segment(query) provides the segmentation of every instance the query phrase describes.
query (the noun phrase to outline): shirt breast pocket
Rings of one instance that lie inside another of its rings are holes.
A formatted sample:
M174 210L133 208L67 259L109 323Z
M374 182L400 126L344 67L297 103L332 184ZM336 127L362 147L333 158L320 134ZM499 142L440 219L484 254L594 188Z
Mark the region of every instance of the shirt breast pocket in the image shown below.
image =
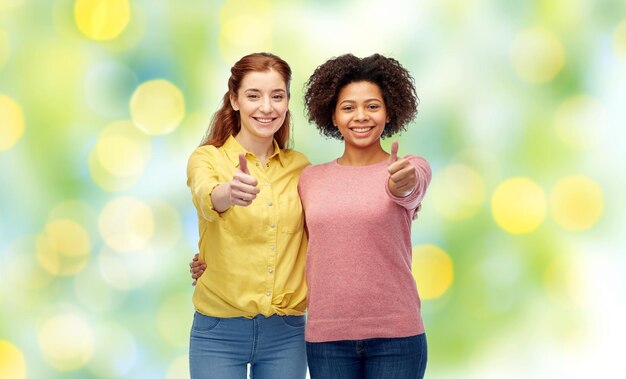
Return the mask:
M304 224L304 219L303 210L299 196L295 195L296 196L283 196L279 201L280 218L279 223L281 232L290 234L297 233L303 230Z

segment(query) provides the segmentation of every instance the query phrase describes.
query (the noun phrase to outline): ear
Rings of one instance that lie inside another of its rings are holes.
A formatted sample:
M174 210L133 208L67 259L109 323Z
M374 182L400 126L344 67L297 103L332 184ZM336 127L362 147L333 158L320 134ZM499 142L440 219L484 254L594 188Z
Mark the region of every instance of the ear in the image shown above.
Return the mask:
M232 107L234 111L239 111L239 107L237 99L232 95L229 96L231 107Z
M387 116L386 121L387 125L390 121L390 117L388 116Z
M335 127L337 127L335 117L333 114L332 118L332 122Z

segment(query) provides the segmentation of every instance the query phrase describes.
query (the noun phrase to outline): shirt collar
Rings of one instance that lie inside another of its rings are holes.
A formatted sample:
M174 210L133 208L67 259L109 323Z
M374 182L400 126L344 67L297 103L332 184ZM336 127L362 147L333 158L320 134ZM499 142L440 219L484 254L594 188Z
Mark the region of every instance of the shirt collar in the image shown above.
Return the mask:
M231 134L222 146L228 157L235 167L239 167L239 153L243 153L247 156L254 156L254 154L248 151L242 146L239 143ZM273 141L274 149L273 153L268 157L268 161L276 157L281 165L281 166L285 167L285 154L283 150L279 146L275 139Z

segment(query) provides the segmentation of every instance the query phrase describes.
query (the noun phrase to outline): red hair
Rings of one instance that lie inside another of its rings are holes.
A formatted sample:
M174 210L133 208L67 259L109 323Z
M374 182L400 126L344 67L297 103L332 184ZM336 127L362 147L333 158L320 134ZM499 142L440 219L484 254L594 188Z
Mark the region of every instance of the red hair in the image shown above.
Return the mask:
M245 56L235 63L231 70L231 75L228 81L228 92L224 95L222 105L219 110L215 112L208 129L200 145L212 145L218 147L223 145L229 136L238 134L240 127L240 118L239 113L232 108L230 101L231 96L236 99L239 88L244 77L251 72L265 72L273 70L280 74L286 85L288 99L290 95L291 70L288 64L278 56L268 53L254 53ZM274 137L281 149L287 148L289 144L290 130L290 113L288 109L283 125L275 132Z

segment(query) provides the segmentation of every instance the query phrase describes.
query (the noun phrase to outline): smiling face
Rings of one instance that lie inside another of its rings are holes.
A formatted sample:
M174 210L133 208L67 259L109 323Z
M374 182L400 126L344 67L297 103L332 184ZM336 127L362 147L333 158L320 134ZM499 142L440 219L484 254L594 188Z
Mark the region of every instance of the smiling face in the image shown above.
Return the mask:
M249 141L264 141L273 139L274 133L283 125L288 109L288 97L286 84L281 75L273 70L262 72L251 72L245 75L242 81L236 97L231 96L231 105L235 111L239 111L241 126L238 137Z
M342 88L339 93L333 117L333 123L336 125L343 137L347 148L368 148L374 146L380 146L380 138L389 119L382 93L378 85L367 81L360 81L351 83Z

